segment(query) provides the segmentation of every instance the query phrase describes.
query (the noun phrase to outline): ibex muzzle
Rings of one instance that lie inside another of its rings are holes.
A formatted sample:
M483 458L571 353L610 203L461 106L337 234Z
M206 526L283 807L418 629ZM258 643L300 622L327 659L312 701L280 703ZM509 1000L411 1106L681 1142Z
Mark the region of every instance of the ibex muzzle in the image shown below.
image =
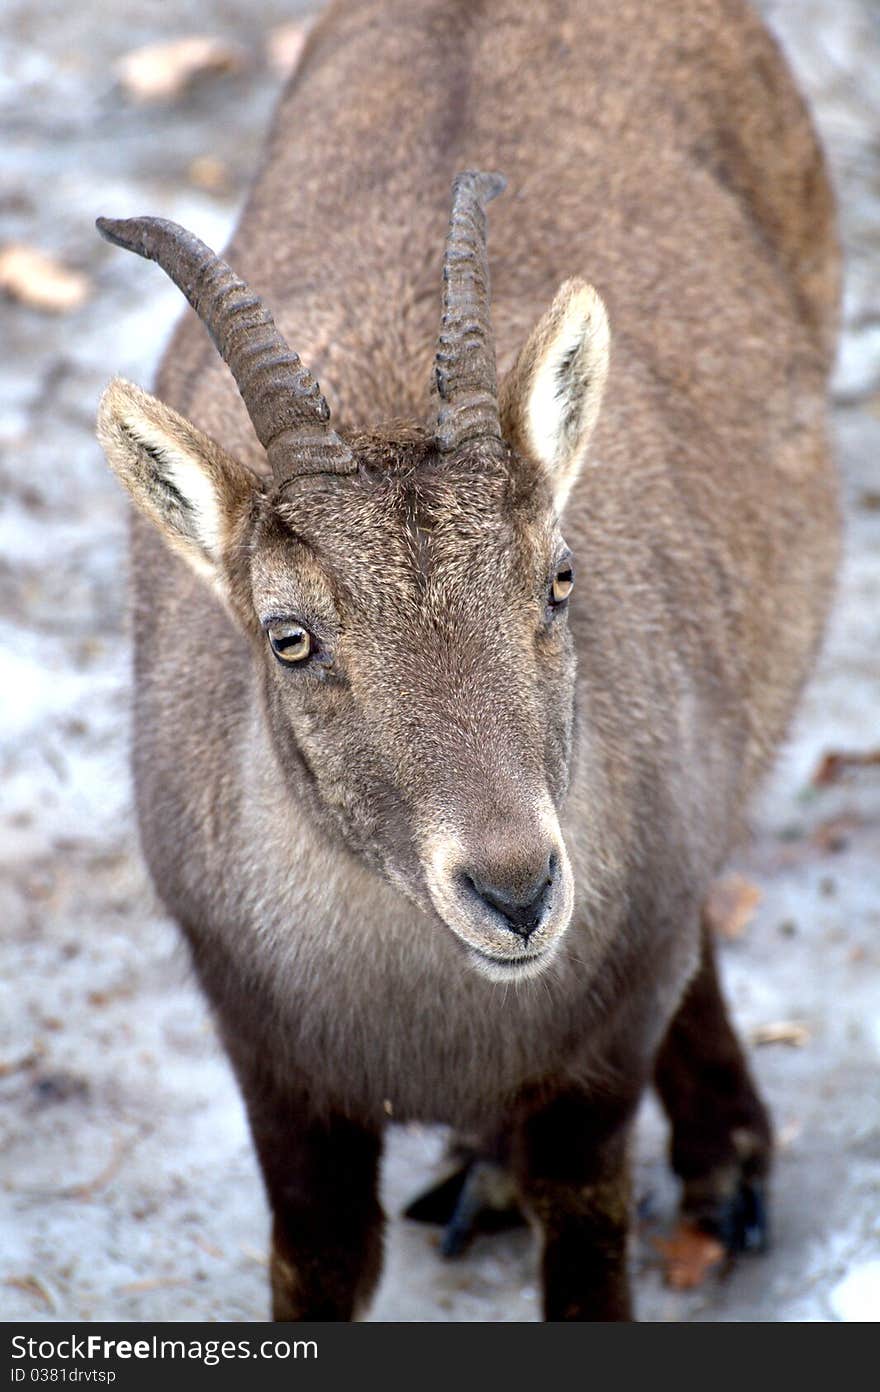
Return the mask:
M160 262L213 336L188 315L164 359L155 398L117 379L103 397L98 428L109 461L134 499L135 780L143 847L160 895L185 932L244 1095L273 1217L271 1280L276 1319L354 1318L374 1290L383 1257L378 1165L387 1121L440 1121L469 1136L468 1163L415 1208L450 1225L444 1251L459 1250L483 1203L517 1204L540 1230L543 1308L549 1319L628 1319L629 1141L641 1094L653 1078L672 1124L671 1154L688 1216L736 1250L762 1244L771 1128L725 1011L700 905L742 826L748 798L785 731L821 636L838 554L837 489L822 422L840 289L831 192L809 119L770 36L741 0L484 0L337 0L315 27L285 99L226 264L183 228L152 219L100 223L110 240Z
M511 797L508 808L494 824L490 819L468 836L449 834L429 839L427 882L436 910L469 948L472 962L493 979L504 980L538 971L549 963L571 919L574 895L571 869L555 811L549 798L544 806L520 812L521 798Z

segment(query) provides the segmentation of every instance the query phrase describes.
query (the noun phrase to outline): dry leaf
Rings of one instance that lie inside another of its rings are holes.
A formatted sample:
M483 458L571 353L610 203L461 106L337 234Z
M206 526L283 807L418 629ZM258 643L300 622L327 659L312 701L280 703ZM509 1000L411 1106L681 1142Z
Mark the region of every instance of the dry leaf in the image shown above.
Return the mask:
M864 825L862 818L853 813L844 813L819 824L812 833L810 839L811 844L822 853L827 854L839 853L846 849L852 834Z
M189 166L188 175L190 182L195 186L209 193L217 193L227 191L230 186L230 176L228 166L214 156L204 155L194 159Z
M880 748L863 751L829 751L821 759L810 781L814 787L823 787L837 782L847 770L880 765Z
M40 1061L45 1052L45 1046L40 1042L27 1052L14 1058L6 1060L0 1060L0 1079L10 1076L20 1071L24 1071L37 1065Z
M7 244L0 252L0 289L30 307L50 313L67 313L77 308L85 301L90 289L90 283L87 277L66 267L57 260L34 248L23 244Z
M281 76L288 76L292 74L298 63L304 46L308 28L307 24L291 22L277 26L269 32L266 43L266 54L269 65Z
M751 1030L749 1037L752 1043L757 1046L776 1044L784 1044L794 1047L802 1047L808 1043L813 1032L806 1023L799 1021L777 1021L758 1026Z
M741 937L752 920L763 893L758 886L740 874L733 873L715 881L711 887L703 908L706 924L713 933L730 941Z
M690 1223L681 1220L670 1238L652 1238L653 1242L663 1261L665 1282L672 1288L678 1290L691 1290L702 1284L710 1273L724 1261L726 1255L725 1248L719 1240Z
M130 52L116 62L116 72L121 85L128 96L139 102L169 101L181 96L196 79L208 75L239 72L247 65L249 56L242 46L213 36L193 35L166 42L152 44Z

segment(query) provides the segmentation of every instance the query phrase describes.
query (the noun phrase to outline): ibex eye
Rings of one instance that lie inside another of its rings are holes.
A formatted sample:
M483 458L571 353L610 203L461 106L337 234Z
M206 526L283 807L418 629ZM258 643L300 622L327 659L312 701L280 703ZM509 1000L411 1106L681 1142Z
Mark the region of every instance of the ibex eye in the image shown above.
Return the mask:
M304 662L312 652L313 642L311 635L302 625L290 622L273 624L267 628L267 632L271 649L278 660L287 665L293 665Z
M574 580L574 574L571 565L567 563L556 572L551 587L551 603L555 606L559 606L565 603L573 590Z

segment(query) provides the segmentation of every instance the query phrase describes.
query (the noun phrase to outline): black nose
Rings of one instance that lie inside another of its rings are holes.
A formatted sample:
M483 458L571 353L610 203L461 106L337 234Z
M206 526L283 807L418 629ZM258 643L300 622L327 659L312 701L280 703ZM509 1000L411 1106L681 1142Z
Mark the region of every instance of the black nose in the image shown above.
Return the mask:
M526 940L538 926L544 915L546 904L556 875L557 863L555 855L551 854L538 874L511 874L495 873L490 876L481 876L475 873L465 873L464 878L470 890L495 912L505 920L505 926Z

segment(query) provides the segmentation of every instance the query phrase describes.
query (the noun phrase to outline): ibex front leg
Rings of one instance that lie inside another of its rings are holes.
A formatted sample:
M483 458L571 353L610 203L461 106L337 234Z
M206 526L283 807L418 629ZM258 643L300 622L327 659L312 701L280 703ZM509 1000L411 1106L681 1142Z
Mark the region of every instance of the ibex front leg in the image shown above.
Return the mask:
M349 1320L356 1317L372 1293L381 1271L384 1216L376 1194L382 1141L379 1135L340 1116L317 1119L300 1100L262 1096L248 1098L252 1131L273 1215L271 1268L274 1320Z
M599 1100L573 1088L523 1112L518 1119L514 1143L514 1169L524 1209L537 1223L543 1244L542 1263L544 1314L547 1320L619 1321L632 1318L627 1260L627 1241L630 1217L630 1190L627 1155L628 1135L637 1098Z

